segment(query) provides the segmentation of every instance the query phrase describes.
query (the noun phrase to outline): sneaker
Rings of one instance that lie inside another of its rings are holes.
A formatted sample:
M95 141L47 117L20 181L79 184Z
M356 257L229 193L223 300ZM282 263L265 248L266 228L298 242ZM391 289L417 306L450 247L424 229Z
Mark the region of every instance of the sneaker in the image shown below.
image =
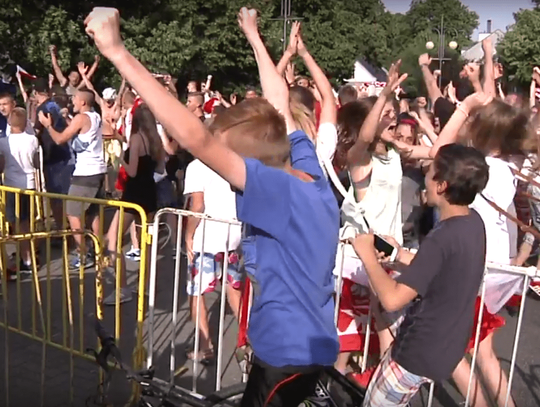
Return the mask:
M129 260L137 262L141 261L140 260L140 249L136 249L132 246L130 250L126 253L125 257Z
M86 258L83 262L83 268L86 269L94 266L95 265L95 261L94 256L92 253L87 253ZM78 255L74 258L73 258L69 265L70 270L76 270L80 268L81 266L81 257L82 256Z
M6 279L8 282L12 281L16 281L18 277L17 274L16 270L7 269L7 272Z
M355 383L360 387L364 389L367 389L371 379L376 370L377 366L372 366L374 367L369 368L363 373L353 373L347 374L347 377Z
M25 264L23 260L21 258L19 269L19 273L22 275L28 275L32 273L32 268L31 264ZM17 280L17 270L15 265L14 265L8 268L8 276L7 280L9 281L13 281Z
M133 297L132 295L132 291L128 288L122 288L120 292L120 304L126 303L131 301ZM112 306L116 305L116 290L114 290L111 294L104 299L103 304L107 306Z

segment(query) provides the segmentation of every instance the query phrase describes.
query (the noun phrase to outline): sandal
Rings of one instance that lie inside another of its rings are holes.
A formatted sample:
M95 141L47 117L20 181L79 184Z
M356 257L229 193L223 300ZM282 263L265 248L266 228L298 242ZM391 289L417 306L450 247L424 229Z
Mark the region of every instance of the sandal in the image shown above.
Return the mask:
M210 364L213 360L215 356L213 347L199 350L198 354L196 354L192 346L188 349L186 349L186 355L189 360L195 361L200 363L204 365L206 365Z

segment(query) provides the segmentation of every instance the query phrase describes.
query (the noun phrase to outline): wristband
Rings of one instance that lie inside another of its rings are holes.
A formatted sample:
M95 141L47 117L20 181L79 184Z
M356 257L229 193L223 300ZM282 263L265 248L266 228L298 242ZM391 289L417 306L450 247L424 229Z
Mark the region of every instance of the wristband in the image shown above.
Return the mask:
M461 104L456 107L456 110L462 112L468 119L469 115L469 114L465 109L462 104Z

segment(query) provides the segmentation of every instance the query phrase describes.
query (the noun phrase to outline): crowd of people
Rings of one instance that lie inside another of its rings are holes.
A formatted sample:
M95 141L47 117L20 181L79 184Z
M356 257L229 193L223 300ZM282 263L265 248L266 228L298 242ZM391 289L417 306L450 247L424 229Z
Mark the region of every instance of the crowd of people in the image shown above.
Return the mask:
M475 349L476 323L483 316L477 362L484 386L475 375L470 393L472 406L505 405L508 382L493 349L493 335L505 322L499 313L521 288L524 279L494 271L485 275L486 262L521 266L527 262L540 235L536 86L540 85L540 69L534 70L529 103L517 95L504 95L500 87L501 67L493 62L494 50L489 38L483 41L484 63L465 63L460 75L472 91L459 95L451 82L441 90L427 54L418 57L428 95L412 99L403 94L401 86L408 76L400 72L400 60L391 66L384 88L347 83L336 92L303 41L300 23L293 23L288 48L275 66L258 32L256 11L242 8L237 19L253 51L259 68L262 96L253 88L227 99L212 89L212 76L204 83L188 82L186 104L181 104L175 78L151 73L125 49L120 34L118 10L97 7L86 19L86 30L103 56L111 61L123 78L121 89L107 88L99 93L91 82L100 60L96 57L91 68L80 62L66 77L56 59L56 47L50 47L53 75L34 80L28 94L21 77L17 77L26 108L16 106L16 96L8 92L0 94L1 132L0 165L4 173L4 185L24 189L37 189L35 169L42 167L45 191L85 198L115 197L140 206L150 218L161 207L181 207L216 218L239 220L242 227L188 217L182 238L187 256L188 293L193 321L199 321L201 349L187 348L187 357L206 364L215 356L205 302L196 298L214 290L221 280L223 264L227 264L227 301L238 319L246 274L254 292L247 339L255 355L241 406L297 406L312 395L325 366L332 366L367 390L364 406L405 406L424 384L452 379L464 397L468 392L471 366L465 355ZM140 260L137 211L127 209L122 225L117 211L106 234L107 254L113 258ZM87 224L98 234L100 213L84 202L51 200L51 210L57 227L79 230ZM22 197L16 206L13 193L6 196L7 219L25 232L29 231L30 203ZM71 268L92 267L95 256L80 235L74 235L76 249ZM364 351L367 324L376 327L370 339L368 370L360 372L353 363L353 355ZM132 300L124 272L121 287L103 300L107 306ZM117 244L118 229L130 230L132 248L125 255ZM32 271L30 247L22 245L19 271ZM293 58L301 58L310 77L295 75ZM480 286L486 280L485 306L481 309ZM116 181L109 177L112 165L120 167ZM333 310L339 299L337 328Z

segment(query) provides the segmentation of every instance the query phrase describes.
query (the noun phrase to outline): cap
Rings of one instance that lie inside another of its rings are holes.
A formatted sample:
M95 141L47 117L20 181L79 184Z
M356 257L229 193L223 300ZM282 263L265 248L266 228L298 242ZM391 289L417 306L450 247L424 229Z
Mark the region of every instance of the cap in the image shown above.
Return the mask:
M109 87L103 90L102 96L104 100L112 100L116 99L117 95L116 89Z
M48 81L44 78L39 78L34 81L33 86L33 90L39 93L49 93L49 86Z

